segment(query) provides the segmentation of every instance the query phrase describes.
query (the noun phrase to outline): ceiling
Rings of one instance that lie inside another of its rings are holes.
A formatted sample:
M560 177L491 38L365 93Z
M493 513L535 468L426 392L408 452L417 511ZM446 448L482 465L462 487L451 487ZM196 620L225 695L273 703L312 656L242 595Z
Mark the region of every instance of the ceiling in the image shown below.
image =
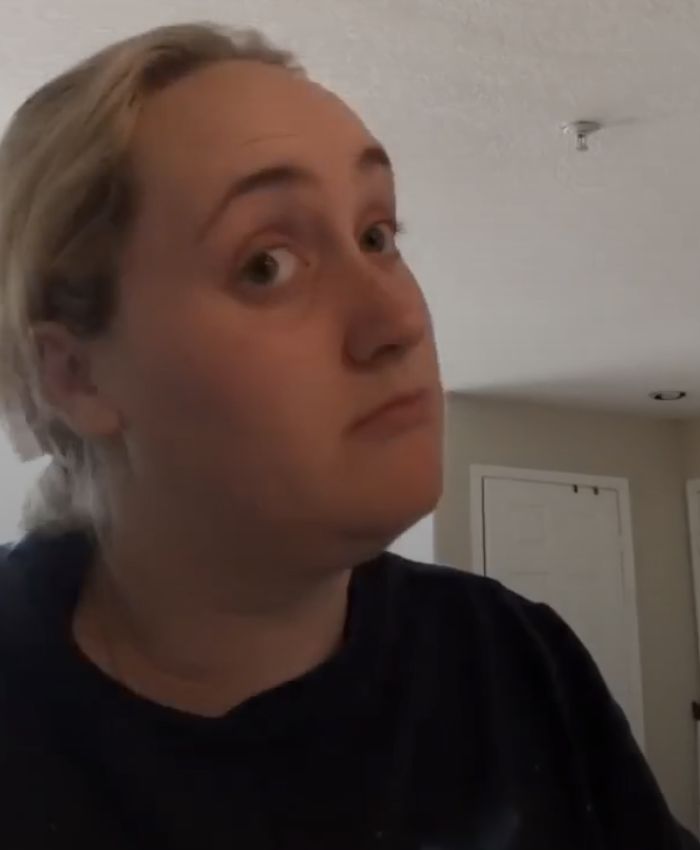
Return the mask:
M700 4L691 0L277 0L0 0L0 126L28 92L75 60L111 40L165 22L206 19L261 27L275 40L297 51L313 75L345 96L387 145L397 165L402 213L408 228L404 250L421 280L434 314L445 382L454 391L676 416L700 415ZM596 118L607 126L591 140L590 152L579 153L559 125L580 118ZM652 402L646 396L656 389L686 389L689 399L675 404Z

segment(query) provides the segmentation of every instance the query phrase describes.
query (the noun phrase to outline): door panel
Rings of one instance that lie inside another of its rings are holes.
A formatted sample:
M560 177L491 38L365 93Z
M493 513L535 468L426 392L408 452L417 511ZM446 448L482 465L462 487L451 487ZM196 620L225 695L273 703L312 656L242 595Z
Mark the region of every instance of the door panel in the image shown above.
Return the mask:
M636 620L636 599L626 592L624 551L619 496L615 489L575 486L571 484L486 477L483 481L484 560L486 573L527 598L548 604L572 627L592 655L614 697L626 713L639 740L643 740L641 696L633 669L638 663L638 639L634 627Z
M695 600L698 649L700 653L700 479L694 479L687 483L688 519L689 523L694 592ZM694 701L692 711L695 722L696 736L696 752L698 776L697 792L698 814L698 830L700 834L700 702Z

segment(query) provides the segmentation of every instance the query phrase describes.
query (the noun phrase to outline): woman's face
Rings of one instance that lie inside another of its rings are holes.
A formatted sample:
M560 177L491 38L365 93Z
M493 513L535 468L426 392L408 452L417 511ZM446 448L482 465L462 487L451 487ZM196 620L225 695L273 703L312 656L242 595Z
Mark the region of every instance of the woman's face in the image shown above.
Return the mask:
M135 474L150 497L242 527L277 530L290 545L296 535L387 541L435 506L441 487L442 400L432 330L424 299L396 244L396 206L392 173L386 154L356 116L331 93L282 69L252 62L230 62L207 67L150 98L138 124L133 152L140 207L124 260L118 311L111 330L99 344L98 375L119 416ZM363 417L397 397L422 391L422 401L361 425Z

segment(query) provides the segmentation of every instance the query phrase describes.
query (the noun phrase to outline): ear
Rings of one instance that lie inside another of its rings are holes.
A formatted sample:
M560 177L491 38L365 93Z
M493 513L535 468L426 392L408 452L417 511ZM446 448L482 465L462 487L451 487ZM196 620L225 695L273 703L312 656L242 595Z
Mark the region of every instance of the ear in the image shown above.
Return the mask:
M40 383L45 400L55 413L72 431L86 438L107 438L115 436L121 431L121 418L118 411L95 381L94 349L89 342L78 338L62 325L55 322L41 322L32 327L39 357L40 371Z

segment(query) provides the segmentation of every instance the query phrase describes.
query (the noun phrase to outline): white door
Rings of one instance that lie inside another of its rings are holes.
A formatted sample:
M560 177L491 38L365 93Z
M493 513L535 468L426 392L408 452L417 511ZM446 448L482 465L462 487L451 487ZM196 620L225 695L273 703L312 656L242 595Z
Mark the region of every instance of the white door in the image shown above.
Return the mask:
M613 487L583 485L564 481L530 480L526 475L521 478L482 477L483 566L485 573L527 598L548 604L570 625L594 658L613 696L623 709L641 746L644 741L639 649L632 557L625 529L621 493Z
M691 541L691 558L693 571L694 593L695 600L698 646L700 653L700 478L687 482L688 516ZM698 825L700 829L700 699L693 704L693 712L695 719L698 780Z

